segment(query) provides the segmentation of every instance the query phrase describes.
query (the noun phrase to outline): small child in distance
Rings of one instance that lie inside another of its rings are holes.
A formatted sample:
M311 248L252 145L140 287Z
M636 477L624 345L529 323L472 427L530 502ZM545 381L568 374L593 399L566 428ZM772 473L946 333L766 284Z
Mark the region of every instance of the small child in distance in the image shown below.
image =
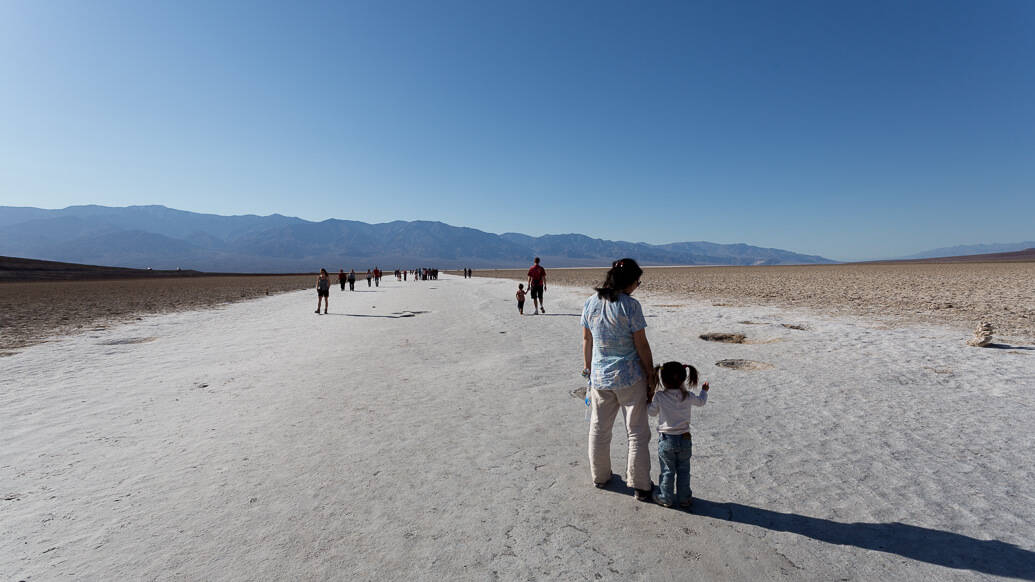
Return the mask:
M525 298L526 293L524 289L524 285L519 283L517 291L515 295L517 301L517 305L519 312L519 314L523 315L523 309Z
M709 386L708 381L702 384L700 393L696 395L687 389L687 384L694 388L698 382L698 372L693 366L671 361L655 368L653 376L659 378L663 388L655 393L656 384L649 387L647 398L649 415L658 417L659 440L658 447L659 462L661 469L659 489L653 496L655 502L665 507L673 507L677 502L681 508L689 508L692 503L692 491L690 487L690 461L692 454L692 440L690 432L691 407L706 405Z

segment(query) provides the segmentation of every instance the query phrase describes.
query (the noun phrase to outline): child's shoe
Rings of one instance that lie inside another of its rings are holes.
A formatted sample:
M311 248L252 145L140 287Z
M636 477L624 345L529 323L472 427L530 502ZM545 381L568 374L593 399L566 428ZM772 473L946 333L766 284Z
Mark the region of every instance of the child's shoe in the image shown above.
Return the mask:
M690 497L685 501L684 502L680 502L680 507L684 509L687 509L691 508L693 504L693 500L692 491L690 493Z
M658 492L653 492L653 501L660 506L668 508L672 508L673 504L665 501L660 496Z

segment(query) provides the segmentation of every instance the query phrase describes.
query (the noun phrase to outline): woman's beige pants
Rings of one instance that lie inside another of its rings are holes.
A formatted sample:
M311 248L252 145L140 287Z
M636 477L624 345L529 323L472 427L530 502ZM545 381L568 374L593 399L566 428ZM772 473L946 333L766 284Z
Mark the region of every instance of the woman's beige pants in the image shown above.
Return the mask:
M648 421L646 397L646 381L642 380L636 384L616 390L591 390L591 415L588 446L591 475L595 483L605 483L611 476L611 466L610 449L613 425L619 410L623 413L628 437L628 459L626 479L628 485L636 489L650 489L650 455L649 451L650 429Z

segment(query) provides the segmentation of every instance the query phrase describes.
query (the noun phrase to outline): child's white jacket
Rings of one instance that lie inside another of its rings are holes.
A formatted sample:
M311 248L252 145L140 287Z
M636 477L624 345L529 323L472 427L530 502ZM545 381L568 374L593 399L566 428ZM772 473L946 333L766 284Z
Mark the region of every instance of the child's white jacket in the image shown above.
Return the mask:
M707 401L707 391L701 391L699 395L689 391L684 400L679 389L664 389L655 393L652 400L647 409L649 416L658 416L658 429L660 433L679 435L690 431L691 410L692 406L704 406Z

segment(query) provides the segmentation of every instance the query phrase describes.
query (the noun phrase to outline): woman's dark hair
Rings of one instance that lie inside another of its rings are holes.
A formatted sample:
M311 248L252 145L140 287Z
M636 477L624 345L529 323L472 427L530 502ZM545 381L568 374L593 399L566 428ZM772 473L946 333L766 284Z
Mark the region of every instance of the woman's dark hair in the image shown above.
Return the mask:
M326 275L328 274L325 268L321 268L320 270L320 274L322 275Z
M655 374L660 377L661 382L666 389L674 389L678 388L681 392L681 399L684 399L688 393L685 382L686 382L692 387L696 386L698 382L698 372L693 366L674 361L670 361L660 366L655 366Z
M617 301L620 293L639 280L643 272L635 260L630 258L624 258L616 261L612 264L612 268L607 273L604 282L600 287L595 288L599 298L611 301Z

